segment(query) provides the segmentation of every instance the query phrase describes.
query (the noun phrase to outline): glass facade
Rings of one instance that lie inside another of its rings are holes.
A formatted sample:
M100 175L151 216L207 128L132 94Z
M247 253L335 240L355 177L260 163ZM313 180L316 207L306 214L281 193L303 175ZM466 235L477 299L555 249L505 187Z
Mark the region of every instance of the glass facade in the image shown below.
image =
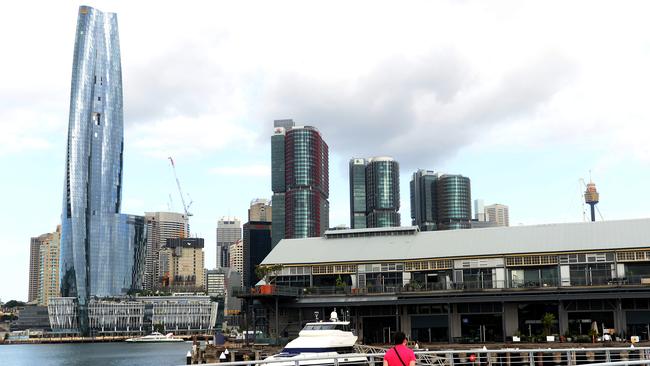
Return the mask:
M244 224L243 229L243 286L249 288L254 287L256 283L262 280L256 274L255 269L270 252L272 248L271 243L271 223L264 221L252 221Z
M349 163L350 202L350 214L351 220L350 225L351 229L366 228L366 171L366 163L365 159L351 159Z
M373 158L368 161L366 169L366 193L367 215L367 227L371 228L376 227L381 227L400 226L400 214L398 213L400 205L399 172L399 164L391 158Z
M471 196L470 179L460 175L443 175L438 178L436 185L436 199L438 211L438 229L444 230L453 229L466 229L471 228Z
M274 247L284 237L285 229L285 193L274 193L272 197L272 206L273 210L272 221L272 246Z
M88 6L81 6L79 10L73 59L68 137L63 199L60 276L61 280L61 295L76 297L79 305L79 322L81 333L87 333L88 327L87 307L89 298L120 295L141 285L141 268L144 264L144 249L146 232L142 218L120 214L123 155L123 112L122 81L117 16L112 13L103 13Z
M285 139L285 130L279 127L275 129L274 135L271 138L271 148L272 170L272 192L284 192L285 190Z
M285 185L286 189L284 207L284 238L293 238L316 237L322 235L329 225L329 204L327 200L329 192L328 181L328 146L323 140L320 134L314 127L296 127L286 131L285 146ZM273 219L280 215L273 214Z
M329 205L328 201L329 189L328 147L318 130L309 126L302 126L296 127L292 120L275 120L274 125L274 134L271 141L272 149L272 188L273 192L272 203L273 210L272 221L272 247L284 238L297 238L321 236L329 226Z
M418 170L413 176L410 182L410 189L411 211L412 225L419 226L421 231L431 231L437 229L437 218L438 220L437 209L436 185L438 177L433 171L422 170Z

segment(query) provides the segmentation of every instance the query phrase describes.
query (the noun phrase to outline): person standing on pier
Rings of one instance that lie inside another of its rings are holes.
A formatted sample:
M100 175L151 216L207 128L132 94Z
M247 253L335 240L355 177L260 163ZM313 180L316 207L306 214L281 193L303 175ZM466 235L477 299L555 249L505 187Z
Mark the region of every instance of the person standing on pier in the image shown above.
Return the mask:
M407 340L406 335L402 332L396 332L394 336L394 344L396 345L387 351L384 357L383 366L415 366L416 360L414 352L409 348L407 346Z

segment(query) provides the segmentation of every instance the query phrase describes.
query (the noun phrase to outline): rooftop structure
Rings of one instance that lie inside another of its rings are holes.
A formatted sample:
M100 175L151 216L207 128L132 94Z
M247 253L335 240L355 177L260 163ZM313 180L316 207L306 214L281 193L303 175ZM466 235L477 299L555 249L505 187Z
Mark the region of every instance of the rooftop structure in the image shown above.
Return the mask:
M325 238L314 238L283 240L264 260L261 264L292 264L334 262L383 261L432 258L446 258L470 256L488 256L514 254L636 248L650 246L650 219L635 219L637 220L605 221L591 225L584 223L570 223L507 227L483 228L470 230L450 231L418 232L411 236L415 231L414 227L401 228L327 231ZM404 231L410 235L385 235L371 236L372 232L383 233ZM351 237L341 237L347 233ZM367 250L369 244L373 249Z

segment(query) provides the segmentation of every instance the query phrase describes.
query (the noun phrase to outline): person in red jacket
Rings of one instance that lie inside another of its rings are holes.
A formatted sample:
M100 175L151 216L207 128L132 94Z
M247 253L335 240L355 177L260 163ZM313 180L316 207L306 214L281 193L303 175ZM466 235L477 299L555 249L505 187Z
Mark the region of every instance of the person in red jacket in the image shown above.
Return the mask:
M416 359L414 353L411 349L407 347L407 338L403 332L396 332L394 336L394 344L396 345L387 351L384 357L383 366L415 366Z

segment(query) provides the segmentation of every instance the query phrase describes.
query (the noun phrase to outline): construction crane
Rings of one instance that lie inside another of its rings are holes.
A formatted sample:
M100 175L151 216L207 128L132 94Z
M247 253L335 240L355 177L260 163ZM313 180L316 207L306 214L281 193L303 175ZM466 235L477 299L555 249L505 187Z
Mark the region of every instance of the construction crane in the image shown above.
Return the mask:
M174 161L173 161L172 157L168 157L172 167L174 175L177 185L181 199L181 200L185 214L188 218L193 215L193 214L188 211L190 207L193 202L188 194L188 198L190 198L190 202L186 205L185 201L181 187L181 185L176 172L175 165Z

